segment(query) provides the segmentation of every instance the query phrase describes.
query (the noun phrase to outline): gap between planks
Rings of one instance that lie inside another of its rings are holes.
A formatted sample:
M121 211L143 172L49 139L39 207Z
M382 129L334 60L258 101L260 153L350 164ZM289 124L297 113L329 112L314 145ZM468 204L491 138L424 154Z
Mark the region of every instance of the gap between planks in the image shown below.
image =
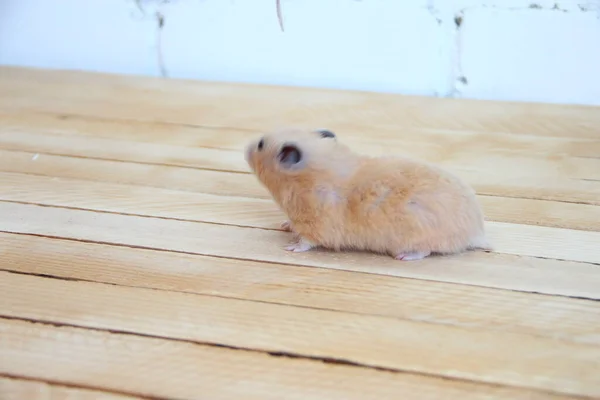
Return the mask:
M68 280L76 280L240 299L294 306L409 319L416 321L540 334L559 339L592 342L599 339L591 328L600 317L600 304L584 300L485 288L469 285L430 281L425 284L417 279L366 274L349 271L265 263L96 244L11 234L0 234L2 241L0 260L4 270ZM567 318L563 322L552 325L553 318Z
M6 172L25 173L39 175L148 186L190 191L208 192L234 196L266 198L270 197L266 189L262 187L253 175L205 169L175 167L87 158L61 156L13 151L0 150L0 170ZM545 178L523 178L507 184L501 182L506 181L506 177L496 176L500 183L492 183L482 182L478 190L480 194L501 197L547 200L575 203L600 204L600 182L567 179L557 180L549 176ZM476 178L482 180L481 176L475 173ZM478 187L477 183L473 186Z
M117 189L126 192L140 193L151 198L138 200L147 203L153 196L164 197L181 205L174 193L189 200L202 201L202 194L235 197L242 203L252 202L257 206L262 199L274 204L269 194L252 175L177 168L172 168L95 160L43 155L36 157L34 153L4 152L0 150L0 172L3 176L2 184L6 192L19 191L21 201L27 201L27 193L21 190L22 183L18 180L34 179L47 190L49 181L67 188L69 184L84 184L78 191L85 191L87 187L118 194ZM600 208L587 204L579 204L540 200L484 196L478 196L488 219L502 221L590 230L600 230ZM581 186L575 185L585 198L594 198L594 192L584 192ZM223 199L225 204L230 204L235 199ZM600 188L600 182L588 183ZM204 196L204 200L210 200L210 196ZM31 186L33 192L37 189Z
M600 187L591 182L600 177L600 160L576 157L565 157L560 145L554 153L549 151L535 157L525 152L517 152L509 157L499 154L497 150L487 152L475 149L450 152L453 155L427 154L420 152L418 147L408 146L401 141L396 146L400 155L407 147L411 147L411 155L432 161L449 169L466 179L481 194L511 197L538 198L560 201L583 201L597 204L598 200L579 192L583 189L600 192ZM6 151L30 152L34 158L37 153L47 156L85 158L98 161L126 162L176 168L198 168L211 171L233 172L250 174L242 155L245 144L239 138L234 150L175 146L156 143L143 143L77 135L33 134L26 132L13 132L0 127L0 146ZM367 143L359 143L354 146L369 154L374 155L389 154L394 145L389 143L374 145L372 139ZM228 135L209 133L200 138L196 137L194 141L232 140ZM432 152L448 151L450 145L442 146L438 143L423 142L420 146L433 147ZM557 192L568 191L570 197ZM600 140L597 146L600 152Z
M162 132L154 126L146 126L136 121L109 121L60 119L56 116L49 117L45 115L27 114L20 119L15 114L3 114L0 109L0 145L6 149L47 153L74 155L151 163L164 163L166 158L172 165L214 168L213 164L222 165L221 169L242 172L250 172L242 157L244 148L250 140L258 137L262 133L219 128L201 127L194 129L174 129L170 132ZM498 165L490 163L490 157L501 163L509 159L525 167L519 171L527 170L548 171L571 178L597 177L599 160L585 157L600 151L600 138L583 140L570 138L531 138L498 134L485 135L458 131L451 134L437 134L424 131L408 131L400 130L391 134L371 134L338 132L341 140L352 148L360 149L361 153L371 155L408 154L453 168L477 169L488 175L496 171Z
M372 368L468 381L510 386L575 395L593 395L600 390L593 373L600 365L600 347L566 342L520 334L472 329L337 312L296 308L278 305L124 287L94 283L66 281L3 273L1 298L14 306L2 313L3 317L129 334L251 351L324 361L330 361L360 368ZM444 358L435 358L439 348L444 348ZM59 297L52 293L65 293Z
M271 199L213 194L95 181L6 172L0 172L0 200L103 211L145 216L250 226L271 229L279 226L285 216ZM491 221L595 231L600 231L600 207L582 204L561 203L537 200L514 199L479 196L487 220Z
M492 394L495 398L516 399L567 399L571 397L543 392L443 379L427 376L381 371L295 358L277 357L268 354L200 345L182 341L175 341L70 327L57 327L17 320L2 320L0 324L3 339L0 343L0 353L12 355L10 367L13 375L28 376L46 380L59 380L74 385L88 385L150 396L185 398L194 397L201 393L214 399L246 398L260 400L279 399L283 396L290 399L371 399L390 398L409 393L411 398L428 399L486 399ZM31 345L37 346L38 352L31 352Z
M92 136L115 139L126 139L141 143L157 143L186 146L240 150L239 144L265 132L265 126L255 129L221 125L192 124L164 121L100 116L50 112L23 108L0 108L0 119L9 131L26 132L41 132L49 134ZM484 138L483 142L494 139L494 149L525 152L531 155L553 153L557 151L575 157L588 157L590 145L594 151L600 143L598 136L579 137L568 134L556 136L546 136L530 132L512 133L495 131L486 132L464 129L436 129L416 127L387 127L380 129L372 128L359 130L351 126L346 130L337 132L349 140L358 140L367 144L373 142L364 138L374 136L379 139L396 141L413 145L422 141L431 142L451 140L456 137ZM210 138L209 143L215 141L215 145L207 145L205 140L197 141L199 133Z
M145 396L143 397L130 395L116 391L108 391L104 388L92 388L66 384L62 382L52 382L40 380L31 377L13 376L5 374L0 374L0 398L4 400L37 400L60 399L95 400L167 400L169 399Z
M412 263L401 263L388 257L365 253L346 252L336 253L316 250L306 254L291 254L280 248L285 244L289 235L283 232L198 223L125 216L121 215L8 203L0 203L0 209L7 217L0 224L0 230L18 233L86 241L141 248L158 249L185 253L323 268L328 268L439 281L444 281L571 296L597 298L600 285L597 266L584 263L476 252L469 252L455 256L435 257Z
M50 206L43 206L6 201L0 201L0 211L8 216L0 223L0 230L19 233L31 233L52 236L61 231L68 232L67 225L75 225L88 240L111 243L129 243L137 246L148 247L155 229L163 230L173 235L172 240L179 236L193 234L199 245L212 241L203 237L203 231L225 237L231 235L241 242L248 238L248 244L242 248L251 246L250 232L257 232L259 236L267 235L271 238L282 232L278 230L230 225L221 222L198 222L129 215L102 211L92 211ZM600 254L596 245L600 242L600 232L584 231L538 226L511 224L496 222L486 222L487 236L492 244L494 253L600 264ZM115 232L115 237L111 237L109 224L132 224L136 226L143 226L151 231L138 232L138 228L132 227L131 237ZM23 216L27 212L38 214L40 218L48 218L48 227ZM316 253L316 250L302 254L284 252L286 258L302 259ZM108 232L98 235L90 231L93 225L103 226ZM188 237L186 251L190 251L195 240ZM335 258L340 255L359 252L328 252ZM227 256L236 256L233 247L231 254L220 254ZM174 247L183 250L180 244L173 243ZM427 257L427 261L441 257ZM383 260L386 256L381 255L377 257ZM54 223L62 226L52 228ZM281 253L283 249L273 246Z
M152 290L160 292L154 296L165 301L179 295L184 305L186 300L205 303L195 309L198 313L211 314L211 309L228 308L221 314L226 315L248 303L244 319L259 320L266 313L278 315L277 310L288 309L291 316L297 308L299 313L340 313L358 320L375 317L377 321L383 318L430 326L440 325L470 331L496 331L498 335L511 333L584 344L600 345L600 327L596 325L600 317L600 305L592 301L469 287L464 285L431 283L426 286L411 280L386 279L361 276L351 273L317 273L276 265L268 267L247 263L215 262L223 267L223 275L237 274L243 276L232 284L225 282L225 277L217 277L209 273L217 267L208 264L210 259L195 259L196 273L189 271L185 277L160 270L148 276L143 272L136 281L130 278L131 273L112 265L114 273L126 277L114 277L103 268L91 278L84 270L98 263L97 259L87 262L77 257L66 257L75 270L72 274L60 270L60 265L41 276L24 266L3 266L0 274L5 280L0 285L5 286L11 281L22 294L24 287L35 287L35 293L50 292L71 286L76 293L79 286L93 291L94 285L110 285L106 288L96 287L105 292L123 293L123 300L131 293L146 293L149 297ZM12 309L3 312L4 316L24 317L18 306L27 303L8 285L4 294L8 303L17 303ZM70 295L50 302L58 310L74 308L56 303L67 299ZM252 287L257 280L254 275L261 270L266 274L265 283L260 280ZM24 257L29 262L43 262L40 256ZM30 319L42 319L56 312L48 311ZM169 256L172 260L182 262L186 258ZM202 287L202 283L210 284L210 291ZM255 293L260 286L267 293ZM91 315L95 312L81 311L82 315ZM2 258L3 263L10 260L11 256ZM79 250L95 250L81 246ZM220 316L210 319L217 323ZM139 306L131 302L133 310ZM246 274L241 268L251 269ZM221 323L228 325L227 317ZM159 259L170 258L162 254ZM129 263L132 257L122 260ZM380 289L382 294L372 294ZM111 285L122 289L110 289Z
M597 300L598 288L596 267L586 263L571 262L569 266L569 274L564 274L565 261L542 259L535 259L527 261L542 261L542 266L552 268L552 277L548 277L546 270L540 271L536 270L528 274L522 265L512 265L509 261L519 261L524 257L501 257L497 260L493 259L485 260L470 259L465 256L459 260L445 260L444 269L428 268L428 264L421 264L419 272L404 270L400 273L385 268L362 265L339 266L335 264L322 263L318 265L302 263L288 263L281 261L257 260L178 250L138 246L129 244L95 241L57 236L0 231L0 234L33 237L42 239L59 240L81 243L101 245L138 250L145 250L193 256L212 257L216 259L221 259L291 266L332 269L349 272L441 282L502 289L511 291L564 296L569 298L587 300ZM504 267L503 272L483 269L487 265ZM456 277L456 272L453 268L460 269L464 276ZM516 280L514 275L519 275L520 280ZM450 278L443 276L445 271ZM548 261L557 261L554 265ZM545 277L549 283L544 282ZM339 257L334 260L339 262Z
M560 163L562 156L570 145L589 150L589 147L594 145L598 147L598 140L587 143L557 143L542 152L543 157L539 158L531 159L532 154L540 154L533 151L524 151L524 149L530 149L536 142L531 142L522 143L518 141L514 143L508 140L509 144L501 142L508 139L500 137L489 139L494 145L488 150L475 148L471 149L466 145L481 143L471 137L464 138L459 134L449 135L441 136L447 141L449 137L458 143L444 143L443 147L439 142L440 138L434 137L425 137L424 139L422 134L418 135L404 134L401 132L395 132L391 136L384 133L378 134L370 135L368 142L373 142L374 139L385 139L386 143L377 145L380 150L385 148L389 152L390 143L394 144L398 150L405 149L409 140L411 150L411 154L418 153L418 146L415 150L415 142L430 148L433 141L437 147L432 148L436 155L430 155L426 157L437 161L441 159L453 159L461 162L471 159L475 156L478 161L475 165L471 162L467 164L468 168L463 172L464 176L470 180L482 192L493 191L487 194L500 195L492 192L497 189L492 185L490 188L489 179L495 180L502 179L506 181L511 181L510 176L505 175L512 167L517 175L511 178L515 181L521 181L519 186L505 188L503 195L511 197L520 196L516 193L520 191L531 191L526 197L539 197L551 199L553 195L539 188L533 190L531 188L543 182L531 178L524 179L523 172L525 170L536 171L537 174L544 171L543 183L547 186L552 186L559 176L564 176L566 181L562 183L563 189L568 189L573 190L573 185L577 186L576 182L569 182L571 178L581 179L579 183L584 182L580 187L596 192L600 190L599 188L593 185L593 180L597 176L598 166L598 160L590 159L573 158L564 165ZM20 132L15 136L8 127L9 132L3 132L3 137L14 144L17 142L22 146L30 146L32 142L38 143L38 146L43 143L47 146L54 148L58 146L64 151L68 151L74 143L80 152L83 149L89 151L97 151L98 145L105 143L100 152L119 152L119 150L114 150L114 146L109 146L108 150L103 147L106 147L106 142L97 142L95 146L91 146L87 142L83 144L77 142L77 129L82 129L82 126L71 127L66 139L69 143L62 143L60 138L64 135L55 136L48 144L48 138L37 136L36 140L28 140L22 136L32 135L26 132ZM242 143L241 136L233 136L238 138L231 139L231 132L224 136L221 130L218 134L208 129L204 129L201 141L204 143L216 140L219 147L225 145L223 140L235 140L229 146L236 148L241 155L240 150L247 139L247 133L244 133L244 143ZM199 159L195 161L191 155L194 151L201 151L201 149L179 148L178 152L173 151L169 158L173 157L177 159L182 156L176 153L183 153L184 164L192 164L204 161L209 164L220 163L220 159L224 154L223 152L217 157L201 153ZM138 157L145 157L141 154L152 157L152 154L163 151L168 151L170 147L163 147L161 150L156 144L144 143L134 143L130 146L137 146L143 148L137 151L132 148L128 150L133 154L137 154ZM244 164L241 156L236 158L233 153L229 152L225 159L228 162L223 162L220 167L203 166L206 168L225 169L230 169L234 166L238 166L236 170L242 172L247 172L248 170ZM522 150L510 154L519 158L510 158L508 165L505 158L496 159L499 147L510 149L515 147ZM15 114L5 112L5 118L8 118L8 124L25 123L17 117L23 112ZM97 125L99 121L84 121L85 129L98 129ZM501 164L506 166L502 170L502 176L496 176L496 172ZM363 138L360 147L369 149L369 143L365 143ZM448 152L451 148L451 155L442 156L438 151ZM149 133L147 131L143 134L149 135L155 139L159 137L154 133ZM65 119L57 119L54 123L65 122ZM562 198L556 200L567 201L573 201L572 199ZM598 200L593 193L590 201ZM217 151L215 149L204 149L205 152ZM95 140L99 139L88 136L87 140ZM489 169L488 173L481 173L485 168ZM570 165L574 163L585 163L581 165ZM33 113L35 117L39 119L40 115ZM40 126L34 124L34 128L40 129ZM124 142L119 144L118 148L128 142ZM59 128L59 131L64 132L64 129ZM549 159L548 154L554 154ZM478 170L475 175L472 170ZM487 180L481 180L484 175ZM195 141L199 140L196 135ZM526 163L535 162L531 165ZM354 136L349 135L349 139ZM525 152L525 157L521 154ZM485 156L480 156L480 154L485 154ZM569 152L574 151L571 148ZM514 169L516 164L518 168ZM186 157L186 153L190 154ZM538 180L540 177L536 175ZM531 193L541 192L537 194ZM143 146L146 146L145 151ZM483 162L484 164L478 165Z

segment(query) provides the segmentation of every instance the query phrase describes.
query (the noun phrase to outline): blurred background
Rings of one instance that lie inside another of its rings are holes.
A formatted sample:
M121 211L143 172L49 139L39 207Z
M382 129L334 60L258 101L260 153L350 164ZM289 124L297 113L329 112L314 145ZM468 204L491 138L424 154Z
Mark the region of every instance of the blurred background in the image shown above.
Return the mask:
M575 1L473 0L280 0L281 22L278 17L276 0L0 0L0 64L50 68L73 69L182 78L350 89L432 96L600 105L600 0Z

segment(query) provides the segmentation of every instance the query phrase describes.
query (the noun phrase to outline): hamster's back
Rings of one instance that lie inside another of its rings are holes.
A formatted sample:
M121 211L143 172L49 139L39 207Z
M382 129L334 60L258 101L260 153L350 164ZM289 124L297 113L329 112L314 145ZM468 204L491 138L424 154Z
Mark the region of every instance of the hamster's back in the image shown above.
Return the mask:
M473 189L449 171L428 163L401 157L386 157L384 158L365 158L348 185L348 200L347 219L349 227L357 236L356 241L364 239L366 247L376 248L380 251L393 252L402 249L414 251L453 252L472 247L485 247L483 216Z

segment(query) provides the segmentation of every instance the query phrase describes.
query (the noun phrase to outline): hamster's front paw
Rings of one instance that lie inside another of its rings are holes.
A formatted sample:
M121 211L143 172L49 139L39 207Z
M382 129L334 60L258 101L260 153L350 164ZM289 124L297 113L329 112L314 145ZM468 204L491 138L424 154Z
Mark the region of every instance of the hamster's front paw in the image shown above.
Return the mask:
M408 261L412 261L419 260L423 259L431 254L431 252L401 252L403 253L398 253L395 257L396 260Z
M285 247L286 250L296 252L304 252L309 250L316 246L304 238L300 238L297 242L291 244Z

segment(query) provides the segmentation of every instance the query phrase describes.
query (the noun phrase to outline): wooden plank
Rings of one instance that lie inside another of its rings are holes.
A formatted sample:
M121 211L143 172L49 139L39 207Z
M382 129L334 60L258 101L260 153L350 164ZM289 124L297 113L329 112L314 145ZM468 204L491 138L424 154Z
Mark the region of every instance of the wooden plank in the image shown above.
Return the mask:
M72 400L141 400L142 398L87 389L77 388L43 382L5 377L0 377L0 398L4 400L50 400L48 399Z
M123 140L70 135L44 134L10 131L0 126L0 148L6 150L21 151L54 155L62 155L83 158L95 158L104 160L137 162L161 165L167 165L225 171L251 173L240 150L177 146L161 143L138 142ZM588 162L585 158L582 162Z
M0 71L0 92L5 94L0 100L0 108L11 110L31 110L113 118L121 118L261 130L267 126L316 124L340 131L353 130L366 132L415 128L448 131L500 132L558 137L572 137L597 139L600 122L598 107L436 98L375 93L308 88L174 80L83 72L3 67Z
M301 254L285 251L273 244L280 241L274 238L290 237L281 232L247 227L227 226L188 221L178 221L126 215L99 213L84 210L70 210L4 202L0 204L0 213L6 213L7 217L0 221L0 231L38 234L51 236L69 234L76 234L87 240L111 243L128 243L132 245L144 247L153 247L160 241L174 250L187 251L213 245L213 237L222 242L225 237L238 242L244 248L254 245L257 237L271 244L270 248L262 246L272 258L276 253L285 253L282 257L289 261L312 257L316 251ZM498 253L584 262L600 264L600 252L597 247L600 242L600 232L584 231L537 226L509 224L498 222L486 222L486 228L494 252ZM223 247L224 256L239 256L234 247L227 250L222 245L215 245L216 248ZM135 224L130 232L125 228L112 233L112 226ZM402 264L388 256L378 256L378 260L396 261L395 265ZM161 238L155 233L157 229L164 231L167 238ZM28 212L40 219L26 217ZM335 258L341 253L329 255ZM101 233L97 229L107 229ZM149 229L141 232L137 229ZM250 235L254 240L248 240ZM428 258L429 261L437 258Z
M551 137L481 132L432 130L414 128L390 129L362 131L346 130L338 132L341 138L350 145L375 154L388 154L390 150L404 152L410 145L410 152L431 160L443 160L448 158L461 159L462 153L519 154L534 157L562 156L591 158L600 154L600 137L585 139L573 137ZM200 125L176 124L157 121L121 120L63 114L43 113L30 110L8 110L0 108L0 120L2 124L2 131L8 133L31 133L90 137L189 147L217 148L240 151L249 140L269 128L265 126L258 130L234 128L205 127Z
M486 220L519 224L536 225L560 228L600 231L600 208L596 205L558 202L552 201L501 197L480 195L478 199L485 214Z
M600 251L598 246L600 242L600 232L588 232L528 225L519 225L497 222L487 222L486 227L489 236L494 244L495 252L518 255L595 263L600 265Z
M335 270L263 263L129 248L18 235L0 234L0 269L30 274L40 274L71 280L80 280L233 298L362 314L375 315L474 329L496 330L502 332L514 332L584 343L600 344L600 303L592 301L444 283L405 279Z
M424 376L381 371L307 360L273 356L269 354L227 349L175 341L67 327L57 327L20 321L2 320L0 324L0 355L10 357L11 363L0 365L3 370L24 376L104 388L134 394L182 399L202 396L215 400L238 398L262 400L277 399L371 399L396 398L400 395L416 399L487 399L491 396L498 399L521 399L536 400L576 398L528 390L463 382Z
M131 184L225 195L264 198L270 198L270 194L265 190L251 174L245 174L168 166L139 164L23 152L0 150L0 171L25 173L49 176ZM548 178L534 178L512 179L506 176L484 177L475 171L463 171L462 175L469 181L480 194L585 203L589 204L600 205L600 181L566 180Z
M271 197L252 175L199 169L184 168L173 166L136 164L104 160L62 156L14 151L0 150L0 171L36 174L51 176L103 181L160 187L182 190L189 190L217 194L266 198ZM485 176L476 171L463 170L457 172L472 184L479 194L488 195L586 203L600 205L600 181L590 181L544 177L524 177L496 175Z
M271 199L223 196L193 192L64 178L58 179L45 176L0 172L0 200L32 203L46 205L86 209L158 217L277 229L285 216ZM488 221L493 221L584 230L600 231L600 207L592 205L488 196L478 196Z
M7 172L16 172L63 178L69 178L146 186L230 196L240 196L262 198L268 199L270 196L266 189L256 182L254 177L248 174L214 171L198 169L139 164L40 154L0 150L0 171Z
M466 148L460 144L447 144L442 141L422 142L412 145L401 139L382 141L374 137L366 143L354 143L353 147L368 155L407 154L425 159L464 174L474 171L483 176L497 177L500 166L504 178L524 179L587 180L600 180L600 159L573 157L565 156L559 151L538 156L522 153L503 152L499 149L484 151L477 149ZM97 158L106 160L129 161L249 173L249 169L243 158L242 151L248 140L239 143L236 149L194 148L152 143L137 142L71 135L44 134L16 131L0 127L0 149L69 156ZM467 138L467 144L478 141Z
M0 299L11 307L1 312L2 316L137 334L322 359L342 360L355 364L450 378L526 388L582 396L600 396L600 384L595 373L600 369L600 346L592 346L514 333L470 329L348 313L309 309L239 300L100 284L49 279L0 272ZM443 357L439 357L439 348L444 348Z
M4 149L133 161L137 161L247 172L248 168L240 154L250 139L256 138L261 133L226 129L207 128L194 130L187 146L176 146L170 143L172 136L188 136L190 128L185 126L182 132L175 130L168 137L156 135L147 124L129 120L130 126L113 128L116 122L95 119L51 118L41 113L42 121L35 121L41 117L37 113L25 114L22 121L12 114L5 116L0 113L0 145ZM592 147L600 154L600 140L580 140L561 138L544 138L514 135L490 134L475 134L467 132L457 132L453 135L401 130L392 135L383 133L368 135L339 132L340 140L364 154L373 156L405 153L457 169L476 170L483 174L494 175L498 169L498 165L518 165L521 178L525 171L529 175L574 179L600 179L600 159L577 157ZM175 144L185 142L180 139L174 139Z
M235 128L204 127L199 125L177 124L158 121L144 121L127 119L103 118L63 114L45 113L32 110L9 110L0 108L0 119L3 131L12 132L36 132L63 135L94 137L107 139L131 141L141 143L157 143L167 145L195 148L219 148L240 151L239 144L244 142L257 135L260 131ZM575 142L588 145L595 141L587 139L580 140L574 139L565 139L566 142Z
M81 180L77 179L61 178L14 173L0 172L0 200L22 202L35 202L36 204L96 210L119 213L235 225L273 229L280 229L281 221L285 220L285 215L272 200L247 197L236 197L186 191ZM580 204L575 206L585 206L600 211L600 207ZM555 203L561 205L572 206L575 204Z
M267 190L263 188L254 176L245 174L159 165L150 165L32 153L0 150L0 171L23 173L64 178L80 179L190 191L231 196L253 197L267 199L272 198ZM551 182L547 179L526 179L514 181L506 181L507 178L497 178L508 183L499 185L484 183L474 186L481 196L486 194L513 197L526 197L572 202L577 202L600 205L600 182L576 180L555 180ZM476 179L483 180L477 173L470 172Z
M600 286L598 267L590 264L476 252L444 257L433 257L414 263L400 263L390 257L351 252L333 253L315 250L308 253L293 254L281 249L290 239L288 234L268 230L135 217L5 203L0 203L0 213L7 216L0 223L1 231L61 237L77 240L93 241L206 255L344 270L486 286L551 293L568 293L574 296L590 296L597 299Z

